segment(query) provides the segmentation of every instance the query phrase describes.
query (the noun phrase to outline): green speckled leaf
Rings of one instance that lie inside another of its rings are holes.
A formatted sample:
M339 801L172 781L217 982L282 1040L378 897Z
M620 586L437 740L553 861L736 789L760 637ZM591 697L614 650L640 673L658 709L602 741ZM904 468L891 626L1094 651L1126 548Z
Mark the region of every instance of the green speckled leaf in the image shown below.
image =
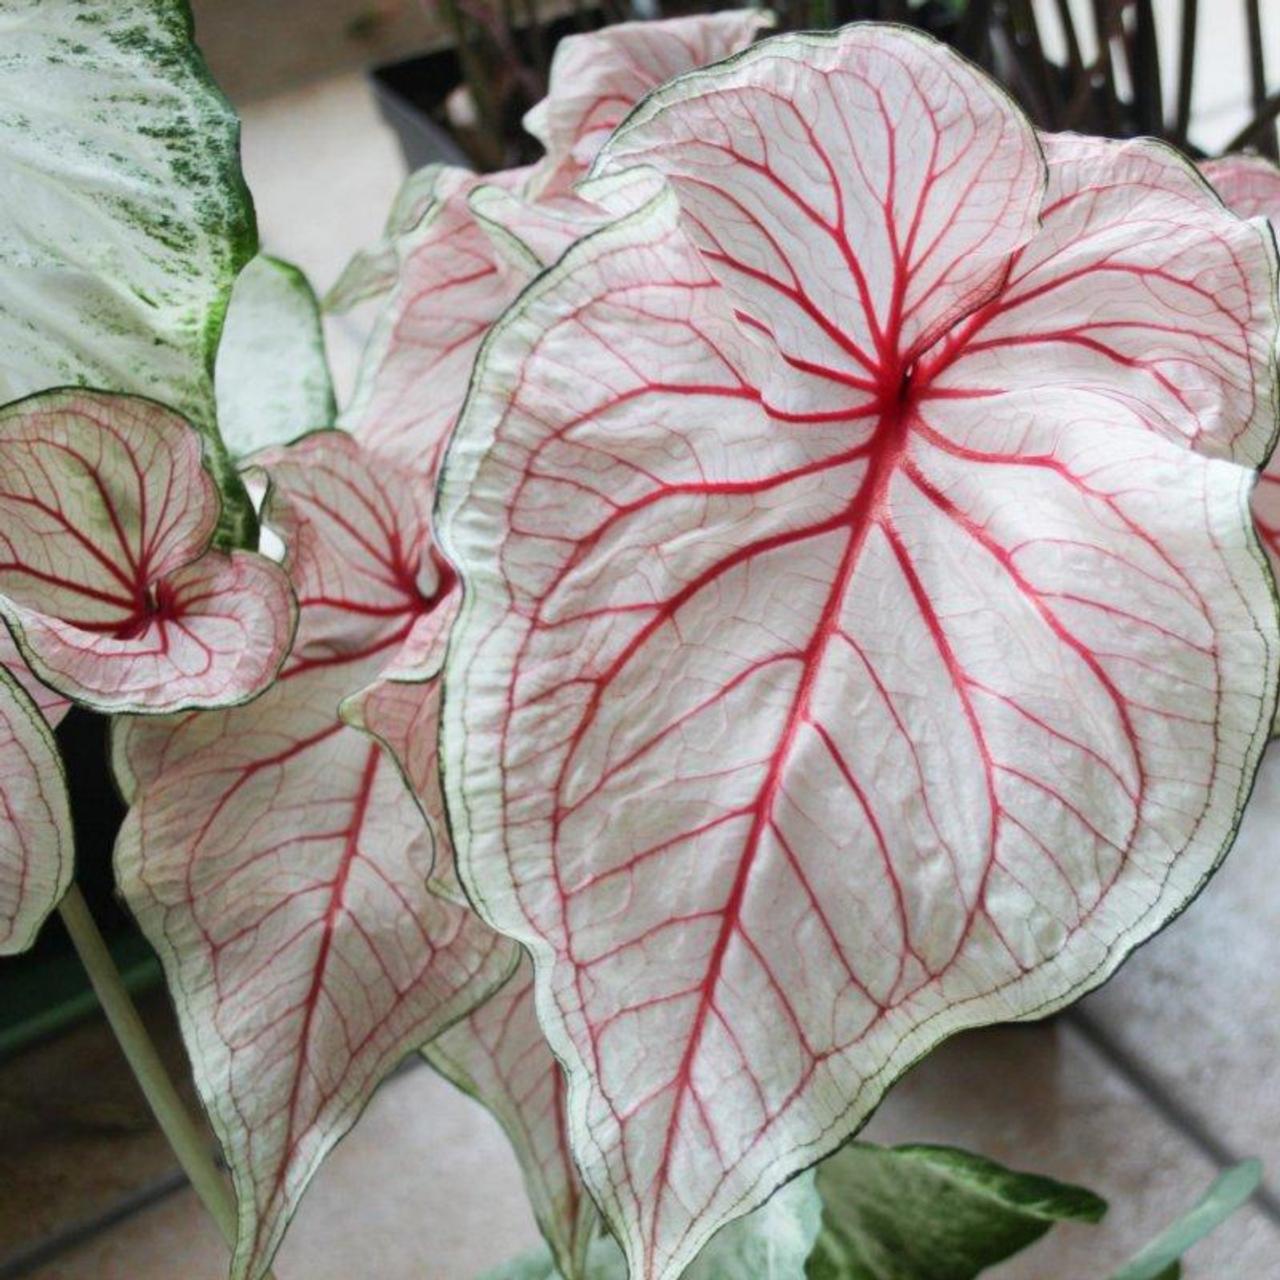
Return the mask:
M253 209L239 169L237 118L212 81L192 39L191 20L184 0L6 0L0 7L0 403L54 386L82 385L149 396L180 411L209 435L214 465L229 480L214 426L213 364L232 283L257 246ZM232 500L243 495L231 478Z
M819 1166L818 1185L824 1205L822 1234L807 1267L810 1280L969 1280L1037 1240L1058 1221L1096 1222L1105 1212L1106 1203L1089 1191L1039 1176L1010 1170L982 1157L952 1148L925 1145L888 1148L853 1142Z
M236 281L217 358L215 380L219 427L227 449L237 459L266 446L288 443L308 431L332 426L337 410L326 357L323 330L316 295L304 274L292 264L261 254L246 266Z

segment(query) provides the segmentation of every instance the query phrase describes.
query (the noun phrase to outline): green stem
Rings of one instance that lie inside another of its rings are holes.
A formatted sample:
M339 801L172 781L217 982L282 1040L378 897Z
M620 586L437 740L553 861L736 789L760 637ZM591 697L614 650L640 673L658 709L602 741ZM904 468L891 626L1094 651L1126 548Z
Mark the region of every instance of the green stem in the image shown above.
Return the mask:
M206 1139L184 1106L142 1022L78 887L73 884L59 905L60 914L116 1038L149 1105L191 1185L233 1251L237 1240L238 1216L231 1190L215 1163Z

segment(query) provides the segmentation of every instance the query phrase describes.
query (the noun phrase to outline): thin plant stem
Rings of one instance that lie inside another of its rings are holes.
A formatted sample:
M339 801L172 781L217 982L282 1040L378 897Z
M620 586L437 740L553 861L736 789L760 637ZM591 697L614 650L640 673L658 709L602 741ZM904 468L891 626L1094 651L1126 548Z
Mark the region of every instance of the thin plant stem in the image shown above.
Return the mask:
M238 1218L230 1187L215 1163L206 1140L182 1102L129 995L102 936L77 885L72 885L59 906L59 913L125 1058L168 1142L191 1185L233 1251L236 1245Z

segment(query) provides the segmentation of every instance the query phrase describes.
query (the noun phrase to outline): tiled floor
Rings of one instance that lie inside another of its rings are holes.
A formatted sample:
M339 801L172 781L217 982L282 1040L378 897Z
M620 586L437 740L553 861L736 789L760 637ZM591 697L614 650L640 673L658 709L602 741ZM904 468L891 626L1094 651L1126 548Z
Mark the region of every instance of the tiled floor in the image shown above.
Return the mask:
M896 1088L867 1131L871 1140L956 1142L1013 1165L1079 1181L1106 1195L1114 1206L1104 1226L1064 1228L994 1274L1000 1280L1065 1280L1100 1276L1196 1196L1218 1166L1251 1153L1265 1157L1272 1175L1269 1192L1191 1255L1188 1280L1274 1280L1280 1273L1280 1002L1280 747L1265 764L1237 849L1190 912L1140 952L1108 986L1055 1023L970 1034L933 1055ZM0 1066L0 1280L217 1280L225 1274L226 1250L182 1182L104 1028L91 1022L68 1038ZM393 1078L319 1174L277 1261L278 1280L465 1280L533 1241L535 1233L506 1144L489 1116L423 1066ZM379 122L360 75L351 73L245 107L244 155L265 248L299 262L321 291L330 285L351 251L375 237L402 173L395 143ZM1225 61L1210 65L1197 96L1204 142L1226 137L1238 122L1241 76ZM340 391L350 388L368 318L329 319L326 331ZM182 1057L163 998L152 998L145 1013L174 1064ZM1243 5L1207 6L1230 27ZM1280 39L1280 5L1263 5Z

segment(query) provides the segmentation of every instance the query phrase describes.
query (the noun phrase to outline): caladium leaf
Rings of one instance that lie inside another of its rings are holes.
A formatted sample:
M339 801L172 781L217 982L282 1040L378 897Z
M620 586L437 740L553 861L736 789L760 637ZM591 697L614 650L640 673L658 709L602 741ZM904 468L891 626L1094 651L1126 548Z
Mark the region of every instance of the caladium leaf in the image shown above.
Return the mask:
M806 1262L815 1246L821 1223L822 1203L815 1190L813 1173L805 1173L778 1190L765 1205L720 1230L686 1271L682 1280L805 1280ZM484 1280L557 1280L561 1275L570 1280L628 1280L627 1263L614 1239L603 1235L592 1241L584 1268L572 1272L558 1268L547 1248L537 1249L485 1275Z
M599 1218L577 1173L569 1147L562 1073L544 1038L534 1009L532 968L526 957L507 985L423 1049L424 1055L437 1070L492 1111L512 1143L522 1171L531 1206L550 1252L544 1273L554 1275L557 1270L569 1280L584 1280L590 1273L586 1256Z
M25 691L35 703L50 728L56 728L72 705L70 700L57 693L37 679L31 671L7 628L0 624L0 668L7 672Z
M1235 155L1206 163L1201 168L1227 205L1241 216L1266 218L1275 231L1280 231L1280 168L1265 158ZM1252 500L1255 523L1275 574L1280 572L1280 464L1274 456L1261 473ZM1275 727L1280 730L1280 713Z
M575 239L597 226L601 211L570 193L572 184L583 176L609 130L643 94L669 78L744 47L771 18L759 10L745 10L663 21L617 24L597 33L567 38L558 45L548 96L525 121L549 150L540 164L479 179L459 169L436 165L410 177L398 197L381 242L355 259L329 296L329 305L344 306L381 292L395 280L370 340L352 401L341 421L373 448L431 475L465 396L475 356L487 331L529 280Z
M305 275L292 264L261 254L245 267L235 284L216 361L215 380L219 428L224 442L234 457L242 457L261 448L286 443L309 431L334 425L336 405L328 367L319 304Z
M73 842L69 803L62 766L54 739L38 708L7 671L0 669L0 955L18 954L32 944L43 922L69 886L73 867Z
M773 25L773 15L758 7L654 21L612 24L599 31L566 37L557 44L550 73L547 96L525 115L524 127L544 145L547 154L530 177L527 194L544 199L567 195L586 173L605 139L647 92L679 75L722 59L750 45L761 30Z
M443 771L461 878L484 917L531 949L544 1031L569 1075L569 1127L578 1164L639 1280L676 1277L713 1230L854 1133L897 1073L949 1033L980 1022L1041 1015L1093 987L1188 901L1225 852L1253 777L1275 703L1277 630L1270 586L1246 517L1249 491L1274 429L1274 250L1258 229L1227 214L1187 165L1159 145L1047 140L1048 158L1009 100L954 54L895 28L778 38L657 92L617 133L605 156L666 171L673 188L572 248L507 314L490 336L444 469L439 536L465 587L446 672Z
M273 679L291 642L295 613L292 592L281 568L256 553L209 550L220 510L217 490L201 459L200 438L182 418L162 405L138 398L83 391L48 392L0 409L0 610L32 672L63 694L104 711L170 711L193 706L230 705L254 697Z
M241 1230L232 1271L237 1278L262 1275L314 1171L392 1067L502 983L515 963L514 950L469 911L428 891L432 862L431 832L395 764L376 741L343 723L338 711L345 698L373 681L431 603L429 573L415 563L423 548L414 499L396 474L374 477L351 438L327 432L263 458L274 484L265 514L285 535L301 603L298 643L278 681L257 702L235 710L129 723L115 745L117 772L133 803L116 847L119 886L166 966L200 1094L225 1152L239 1198Z
M1243 1162L1220 1175L1197 1204L1144 1248L1113 1276L1111 1280L1177 1280L1181 1273L1180 1260L1187 1250L1206 1236L1246 1203L1258 1188L1262 1174L1262 1166L1255 1158Z
M1106 1202L1087 1190L1039 1176L1012 1171L982 1157L954 1148L921 1145L890 1148L854 1142L821 1164L817 1177L823 1204L823 1231L806 1271L810 1280L970 1280L1039 1239L1057 1222L1097 1222L1107 1210Z
M224 458L215 428L213 369L222 321L235 276L255 251L256 234L251 201L238 167L239 125L233 110L214 85L192 39L190 13L181 0L12 0L0 17L0 403L55 386L84 385L147 396L174 407L207 433L210 456L230 497L247 502Z

